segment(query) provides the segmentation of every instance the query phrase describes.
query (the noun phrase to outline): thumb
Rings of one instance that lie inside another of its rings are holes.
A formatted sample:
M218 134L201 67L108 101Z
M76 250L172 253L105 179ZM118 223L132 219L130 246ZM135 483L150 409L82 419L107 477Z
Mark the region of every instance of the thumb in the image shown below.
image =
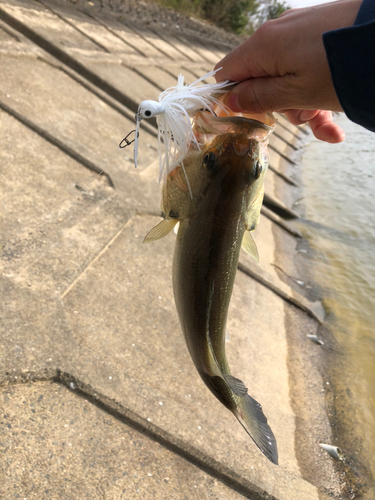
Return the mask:
M292 84L291 79L296 78L292 75L288 75L284 77L262 77L249 79L242 82L235 86L226 97L224 102L232 111L237 112L245 111L255 113L262 113L270 111L279 111L285 109L297 108L299 103L297 101L296 89Z

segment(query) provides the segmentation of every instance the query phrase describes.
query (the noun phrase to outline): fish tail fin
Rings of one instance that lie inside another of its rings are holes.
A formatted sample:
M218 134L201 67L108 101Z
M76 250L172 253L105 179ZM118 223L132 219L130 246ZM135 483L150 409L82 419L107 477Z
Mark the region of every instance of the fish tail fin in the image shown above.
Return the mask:
M241 424L261 451L272 463L278 465L278 454L276 440L272 431L263 412L260 404L254 399L250 395L246 394L245 396L239 398L237 408L234 412L235 415Z

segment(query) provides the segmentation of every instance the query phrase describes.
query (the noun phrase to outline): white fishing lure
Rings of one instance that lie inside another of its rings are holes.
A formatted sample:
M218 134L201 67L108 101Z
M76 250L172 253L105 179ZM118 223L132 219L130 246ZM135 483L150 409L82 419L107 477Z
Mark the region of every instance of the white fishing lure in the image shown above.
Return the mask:
M146 100L139 105L138 112L136 116L136 126L134 148L134 162L137 167L139 125L141 120L156 117L158 128L159 154L159 181L182 161L189 148L190 143L194 142L199 149L200 146L193 133L191 119L197 111L204 109L213 113L213 106L217 105L226 110L226 106L220 102L212 94L225 93L233 83L228 81L212 84L199 84L206 78L213 76L221 68L215 71L211 71L189 85L184 84L184 76L180 73L176 86L168 88L160 94L158 101ZM162 153L162 142L166 153L163 160Z

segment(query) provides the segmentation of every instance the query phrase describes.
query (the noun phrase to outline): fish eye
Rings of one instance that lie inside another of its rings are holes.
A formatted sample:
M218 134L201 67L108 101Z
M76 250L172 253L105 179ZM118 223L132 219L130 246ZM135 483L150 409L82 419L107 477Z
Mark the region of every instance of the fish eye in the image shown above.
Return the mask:
M152 113L151 112L150 110L146 110L144 113L145 117L150 117Z
M215 162L215 154L211 151L204 156L203 163L205 167L209 170L211 170L214 168Z
M257 180L260 176L262 172L262 166L260 162L258 161L257 160L255 167L255 177Z

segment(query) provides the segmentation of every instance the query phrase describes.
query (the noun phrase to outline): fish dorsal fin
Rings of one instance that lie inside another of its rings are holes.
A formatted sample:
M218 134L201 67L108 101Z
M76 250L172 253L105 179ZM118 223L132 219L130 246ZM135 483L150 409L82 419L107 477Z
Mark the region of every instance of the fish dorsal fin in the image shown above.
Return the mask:
M257 247L255 242L251 234L248 230L245 230L242 242L242 249L252 257L258 262L259 262L259 256Z
M155 241L164 237L172 231L175 226L179 221L175 219L164 219L153 228L149 231L145 238L144 237L143 243L147 243Z

